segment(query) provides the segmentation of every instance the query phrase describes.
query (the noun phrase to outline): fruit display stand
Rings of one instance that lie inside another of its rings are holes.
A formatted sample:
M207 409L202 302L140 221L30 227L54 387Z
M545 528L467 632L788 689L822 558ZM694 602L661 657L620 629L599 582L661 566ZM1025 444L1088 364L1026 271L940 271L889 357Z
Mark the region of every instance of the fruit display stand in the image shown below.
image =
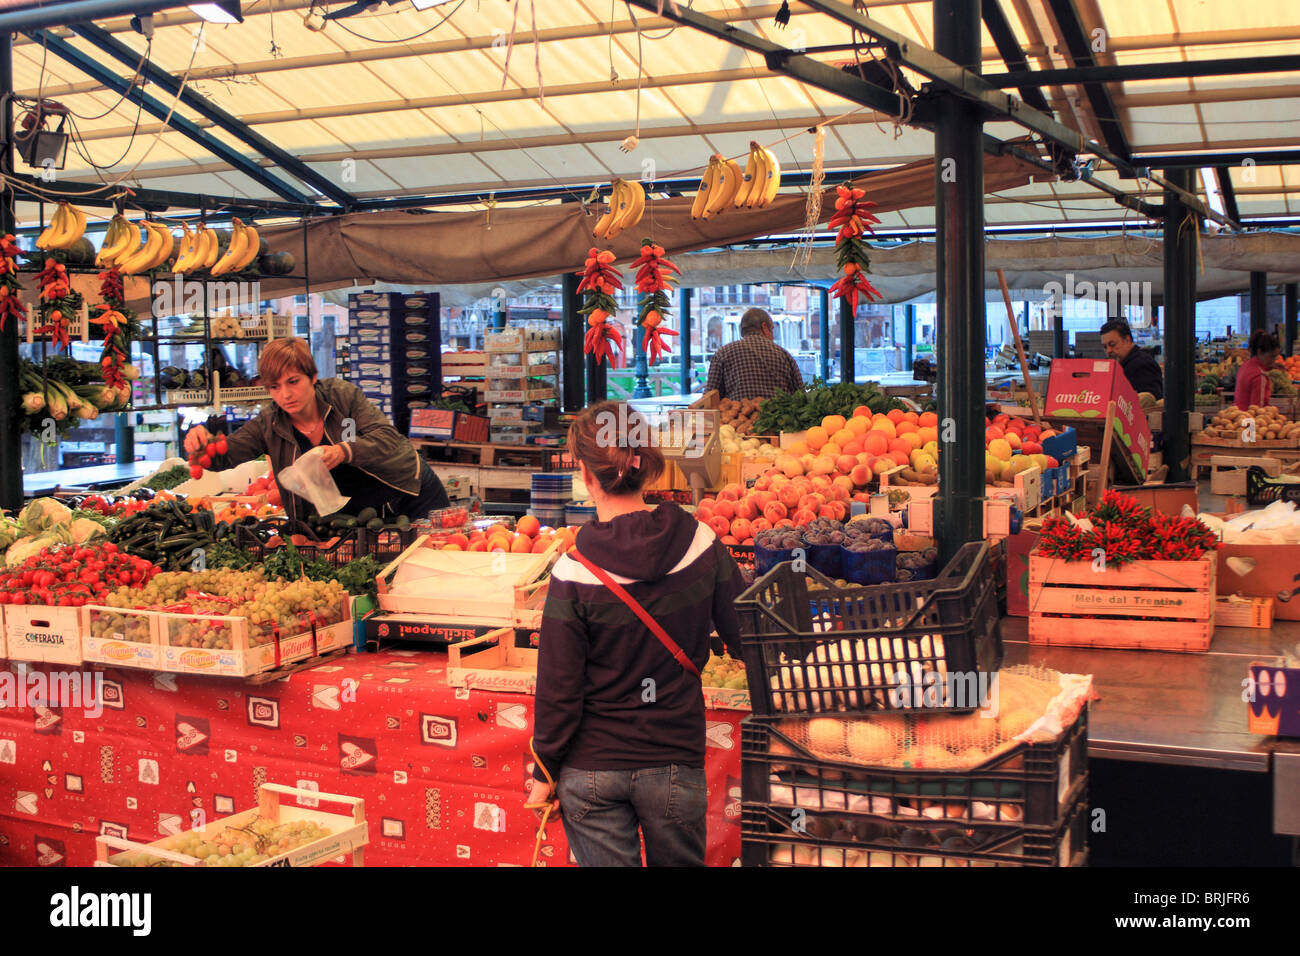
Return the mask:
M1192 561L1133 561L1118 568L1099 568L1093 560L1071 561L1040 555L1036 550L1029 557L1029 641L1034 644L1204 653L1214 635L1216 563L1213 553Z
M364 799L268 783L259 787L257 808L212 821L203 826L147 844L102 835L96 838L96 867L176 866L181 867L223 866L276 867L301 867L321 865L340 857L349 857L351 866L364 867L364 848L370 843ZM344 804L352 809L349 815L309 809L322 803ZM236 839L249 849L245 853L231 852ZM193 854L180 851L179 846L193 847ZM283 802L284 797L296 798L297 805Z

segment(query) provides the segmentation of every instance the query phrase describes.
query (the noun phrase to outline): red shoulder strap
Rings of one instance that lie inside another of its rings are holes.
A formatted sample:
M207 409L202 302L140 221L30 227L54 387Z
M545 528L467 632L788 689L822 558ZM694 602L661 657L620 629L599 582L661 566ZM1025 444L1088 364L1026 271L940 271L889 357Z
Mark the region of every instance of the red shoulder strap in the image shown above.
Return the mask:
M680 647L634 598L606 572L588 559L574 548L566 552L581 563L632 610L634 614L638 617L686 671L699 677L700 671Z

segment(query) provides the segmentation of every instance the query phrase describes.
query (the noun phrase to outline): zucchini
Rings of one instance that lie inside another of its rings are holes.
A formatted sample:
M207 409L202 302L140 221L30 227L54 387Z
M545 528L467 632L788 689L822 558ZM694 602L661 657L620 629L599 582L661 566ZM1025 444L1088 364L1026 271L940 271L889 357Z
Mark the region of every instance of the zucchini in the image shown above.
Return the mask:
M373 507L367 507L360 512L357 516L358 523L366 524L379 516L377 512Z
M374 517L366 522L366 528L372 532L379 532L384 530L385 524L382 519L378 517Z
M410 528L411 523L410 518L406 515L402 514L397 516L395 523L398 530L404 531Z

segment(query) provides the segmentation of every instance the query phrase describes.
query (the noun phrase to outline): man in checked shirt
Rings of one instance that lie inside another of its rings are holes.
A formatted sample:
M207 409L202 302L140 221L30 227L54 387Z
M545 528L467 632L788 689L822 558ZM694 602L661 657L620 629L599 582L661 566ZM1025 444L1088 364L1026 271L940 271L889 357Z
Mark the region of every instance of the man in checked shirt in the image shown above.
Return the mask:
M742 317L740 324L741 339L723 346L713 354L705 391L717 389L721 397L738 401L757 398L769 398L779 389L792 393L802 388L803 380L794 358L774 341L774 325L768 313L760 308L750 308Z

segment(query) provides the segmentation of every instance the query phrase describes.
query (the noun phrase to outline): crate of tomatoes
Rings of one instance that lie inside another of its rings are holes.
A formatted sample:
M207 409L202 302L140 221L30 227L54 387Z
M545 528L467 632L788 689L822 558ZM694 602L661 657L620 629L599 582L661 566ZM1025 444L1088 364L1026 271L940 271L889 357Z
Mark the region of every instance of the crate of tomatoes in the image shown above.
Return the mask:
M8 658L15 660L76 664L82 663L80 607L99 602L112 590L122 586L142 586L161 570L149 561L124 553L113 543L47 547L20 562L0 570L0 605L4 610L4 624Z

